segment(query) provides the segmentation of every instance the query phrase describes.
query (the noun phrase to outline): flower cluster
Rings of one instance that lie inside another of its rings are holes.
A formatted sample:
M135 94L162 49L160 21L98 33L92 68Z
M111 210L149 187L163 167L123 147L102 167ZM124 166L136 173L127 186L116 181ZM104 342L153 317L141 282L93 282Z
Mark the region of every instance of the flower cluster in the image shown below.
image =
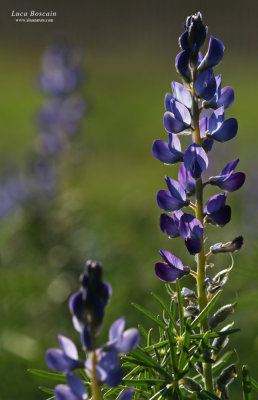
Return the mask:
M165 211L160 217L160 225L161 231L171 238L180 236L184 239L187 250L193 256L203 251L203 239L204 229L207 223L222 227L226 225L231 219L231 208L226 203L228 193L238 190L243 184L245 180L245 173L234 171L240 159L233 160L226 165L217 176L210 177L207 182L203 182L203 173L207 170L209 163L208 153L212 150L214 142L227 142L236 136L238 127L237 120L233 118L225 119L225 109L231 106L234 100L234 90L230 87L221 87L222 79L221 75L214 76L213 68L220 63L223 57L225 47L220 40L211 35L207 51L204 56L200 51L205 42L207 35L207 27L203 24L201 13L187 17L184 33L178 38L181 49L175 60L175 66L184 84L172 81L172 92L165 95L164 127L168 135L168 142L159 139L154 141L152 148L152 152L155 158L167 165L180 164L177 181L165 176L167 190L159 190L157 194L157 203L160 208ZM173 254L167 251L161 251L160 253L165 262L159 262L154 266L157 277L163 281L172 282L190 272L189 267L184 267L182 262ZM218 187L222 192L211 197L203 207L203 189L208 184ZM194 141L182 151L179 135L189 135ZM182 210L186 208L194 211L196 215Z
M96 262L88 261L84 272L81 277L81 289L71 297L69 304L70 310L73 316L73 323L75 328L80 334L82 346L87 355L86 361L79 360L78 353L75 344L69 339L61 335L58 336L61 350L53 348L48 350L46 354L46 360L48 365L51 369L65 373L67 378L67 385L57 385L55 389L55 398L65 400L83 400L88 398L84 383L72 372L77 369L84 369L89 378L92 380L92 392L102 384L106 384L112 387L118 386L122 379L122 371L118 356L121 354L127 354L138 346L140 339L139 331L134 328L125 330L125 320L123 317L115 321L111 326L109 330L109 340L99 348L96 347L96 336L100 332L104 316L104 312L111 293L111 288L108 283L102 281L102 266ZM128 399L132 396L132 389L129 389L128 393L122 394Z
M51 46L44 52L42 60L42 70L38 80L40 88L48 97L38 115L38 132L33 145L34 149L28 156L25 170L22 173L12 169L3 174L0 186L0 218L1 218L18 208L32 202L43 204L46 199L52 198L56 190L58 174L58 158L67 147L70 139L78 130L86 108L85 101L78 91L80 85L82 81L82 73L81 60L78 53L74 49L61 46Z

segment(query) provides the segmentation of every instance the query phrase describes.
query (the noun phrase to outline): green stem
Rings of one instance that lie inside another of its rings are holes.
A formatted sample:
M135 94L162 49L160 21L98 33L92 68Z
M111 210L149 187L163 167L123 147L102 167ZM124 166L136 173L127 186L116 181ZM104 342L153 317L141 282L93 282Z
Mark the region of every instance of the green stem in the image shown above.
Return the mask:
M204 284L205 278L205 263L204 242L202 237L201 240L201 250L198 254L197 265L197 281L198 303L201 312L207 304L207 300L205 288ZM203 224L204 217L203 212L203 185L201 177L196 180L196 206L197 206L195 211L197 219ZM195 143L201 145L202 143L200 135L199 122L199 113L198 101L193 88L193 111L194 133ZM204 379L205 385L205 389L213 393L213 385L211 363L203 363ZM209 329L207 316L201 321L201 332L204 333ZM196 70L193 70L193 83L195 82L196 76Z
M95 350L94 349L93 354L92 367L93 365L92 372L92 390L93 400L99 400L99 386L97 377L96 372L97 359Z
M93 346L92 359L92 399L95 400L99 400L99 384L96 372L97 362L96 345L95 334L93 334L92 337Z

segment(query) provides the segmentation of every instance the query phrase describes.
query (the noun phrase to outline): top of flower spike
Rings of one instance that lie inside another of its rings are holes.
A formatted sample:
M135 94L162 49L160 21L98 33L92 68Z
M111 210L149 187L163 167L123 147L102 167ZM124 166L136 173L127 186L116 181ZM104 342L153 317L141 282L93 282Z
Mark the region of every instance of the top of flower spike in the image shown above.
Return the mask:
M182 50L190 50L190 60L192 65L196 65L198 58L198 53L200 49L204 43L206 38L208 27L203 24L202 19L202 15L199 11L198 13L187 17L185 26L184 24L185 32L179 37L179 44Z

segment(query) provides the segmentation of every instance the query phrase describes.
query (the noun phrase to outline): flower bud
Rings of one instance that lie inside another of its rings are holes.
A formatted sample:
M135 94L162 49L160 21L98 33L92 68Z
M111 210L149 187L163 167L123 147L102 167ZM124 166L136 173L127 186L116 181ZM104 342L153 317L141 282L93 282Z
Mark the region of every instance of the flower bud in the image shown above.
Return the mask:
M222 336L215 338L213 342L212 341L212 345L214 348L212 351L212 352L216 357L220 350L221 350L224 348L225 348L229 341L229 336ZM231 328L233 325L233 323L226 326L222 329L221 328L220 332L224 332Z
M221 242L214 245L210 247L210 251L212 254L228 252L233 253L237 251L242 247L243 243L243 236L237 236L233 241L222 244Z
M217 387L224 395L223 399L227 399L227 391L226 389L229 384L237 377L237 373L236 370L235 365L232 364L223 370L221 374L217 380Z
M188 377L187 377L180 379L178 382L179 384L184 386L185 388L191 392L200 392L202 390L202 386L199 383Z
M235 309L237 303L232 304L226 305L220 308L211 318L209 322L210 328L210 329L214 329L217 325L225 320L230 314L234 313Z

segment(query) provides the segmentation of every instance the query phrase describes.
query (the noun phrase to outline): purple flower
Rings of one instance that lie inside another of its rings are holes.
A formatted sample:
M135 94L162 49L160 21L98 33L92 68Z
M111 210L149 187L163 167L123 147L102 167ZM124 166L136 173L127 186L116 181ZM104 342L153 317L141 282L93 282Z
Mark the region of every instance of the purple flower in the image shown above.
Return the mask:
M194 178L193 178L191 174L185 167L184 163L181 163L178 174L178 183L182 186L185 191L187 196L189 197L193 195L194 195L196 188L196 182Z
M66 373L71 371L77 368L83 368L84 363L78 359L78 353L76 347L72 341L68 338L62 335L58 335L58 339L60 344L61 350L53 348L47 350L46 355L46 360L47 364L51 369Z
M158 278L163 281L168 282L175 282L177 278L178 279L182 278L185 275L189 273L189 267L183 266L183 264L180 259L173 254L168 251L159 251L160 255L161 255L165 262L157 262L155 265L155 272Z
M169 191L163 190L158 191L157 196L157 203L160 208L166 211L176 211L180 209L185 206L188 206L190 202L187 198L186 200L186 194L184 189L178 182L174 180L169 178L166 176L165 178Z
M115 351L106 352L99 348L96 352L97 357L96 374L99 382L104 383L112 387L118 386L122 379L122 371L117 355ZM89 377L91 377L92 365L92 358L88 358L85 363L86 371Z
M185 50L188 49L190 50L190 59L191 65L195 66L198 59L198 53L201 47L205 41L207 32L207 27L203 25L201 12L197 12L199 13L192 15L187 18L185 26L185 32L180 36L179 40L179 44L181 48Z
M176 100L177 99L172 98L169 105L170 107L168 111L164 113L164 126L168 133L179 133L190 127L191 123L191 115L187 107L183 104Z
M42 72L39 78L40 85L44 91L52 95L63 95L70 92L76 88L79 84L81 80L80 62L80 58L76 52L72 49L59 46L55 45L47 49L43 57L42 68Z
M219 176L214 176L209 178L209 183L213 185L215 185L221 188L222 190L232 192L237 190L242 187L245 181L245 174L241 172L237 172L235 173L233 172L239 161L239 159L236 159L227 164L221 171Z
M221 74L217 76L216 77L216 91L214 97L211 99L206 103L206 107L218 108L224 106L224 110L225 109L229 107L233 104L234 100L234 90L230 87L228 86L221 89L221 83L222 79Z
M179 229L179 223L180 219L183 214L183 213L180 209L176 212L172 213L172 215L169 215L164 213L160 215L160 227L161 231L171 238L174 238L180 236Z
M222 227L224 226L230 221L231 217L231 210L230 206L226 205L226 199L227 195L222 193L213 196L209 199L204 208L204 212L207 216L207 222L210 222L216 225L218 225Z
M186 83L190 83L192 78L192 74L189 63L190 61L190 51L191 50L188 49L184 50L177 55L175 59L175 65L176 69Z
M199 220L190 214L184 213L180 210L171 215L165 214L161 214L160 219L160 227L163 233L167 234L170 238L174 238L180 236L185 240L186 247L190 254L194 254L199 253L201 249L201 245L200 240L203 235L203 227Z
M237 120L235 118L231 118L224 121L224 108L223 106L214 111L213 113L209 119L209 132L207 133L207 137L213 139L214 139L220 142L225 142L235 137L237 132L238 128Z
M191 255L201 252L201 244L200 240L203 236L203 227L200 221L192 215L190 214L184 213L181 217L179 223L179 231L180 235L184 238L187 249Z
M189 109L191 109L193 101L192 95L190 91L183 85L182 84L175 81L173 81L171 85L173 93L173 97ZM167 111L170 111L168 108Z
M56 386L55 389L55 399L58 400L86 400L89 398L88 397L84 383L76 376L72 374L67 374L67 377L68 385L65 385L61 384Z
M200 136L202 140L202 146L206 152L208 152L212 150L213 144L214 143L213 139L207 138L206 135L208 131L209 118L207 117L201 118L199 122Z
M189 171L192 177L196 179L200 178L202 172L206 170L208 166L208 158L206 153L204 149L199 145L195 143L194 143L188 147L185 153L184 158L184 164L185 168Z
M134 393L134 387L132 387L122 393L119 398L118 400L130 400Z
M88 261L86 264L86 270L81 277L82 289L71 297L69 304L70 310L77 318L77 319L88 327L88 332L92 333L97 333L102 323L104 315L104 311L111 293L111 289L109 284L102 281L102 266L96 262ZM86 339L85 344L88 343Z
M198 68L199 71L203 71L209 68L211 68L219 64L223 57L224 53L225 47L221 41L211 36L210 38L208 50Z
M168 137L168 143L162 140L156 140L153 142L152 151L153 156L163 163L171 165L180 161L183 161L183 157L184 155L181 151L181 146L180 141L177 135L171 134L169 132Z
M104 347L105 350L109 350L114 351L121 354L126 354L137 347L140 341L140 335L138 329L134 328L129 329L124 332L125 326L125 319L126 318L122 317L115 321L111 326L109 332L109 340Z
M212 69L207 69L198 76L194 84L194 89L197 96L206 100L208 100L212 99L216 91L216 81Z
M132 328L125 331L125 319L122 317L114 322L111 326L109 332L109 341L100 349L96 350L97 362L96 371L99 382L105 383L112 387L116 386L122 381L122 370L118 358L118 354L126 354L137 347L140 341L140 335L138 329ZM92 358L88 358L86 361L86 366L87 374L91 377L92 363Z

